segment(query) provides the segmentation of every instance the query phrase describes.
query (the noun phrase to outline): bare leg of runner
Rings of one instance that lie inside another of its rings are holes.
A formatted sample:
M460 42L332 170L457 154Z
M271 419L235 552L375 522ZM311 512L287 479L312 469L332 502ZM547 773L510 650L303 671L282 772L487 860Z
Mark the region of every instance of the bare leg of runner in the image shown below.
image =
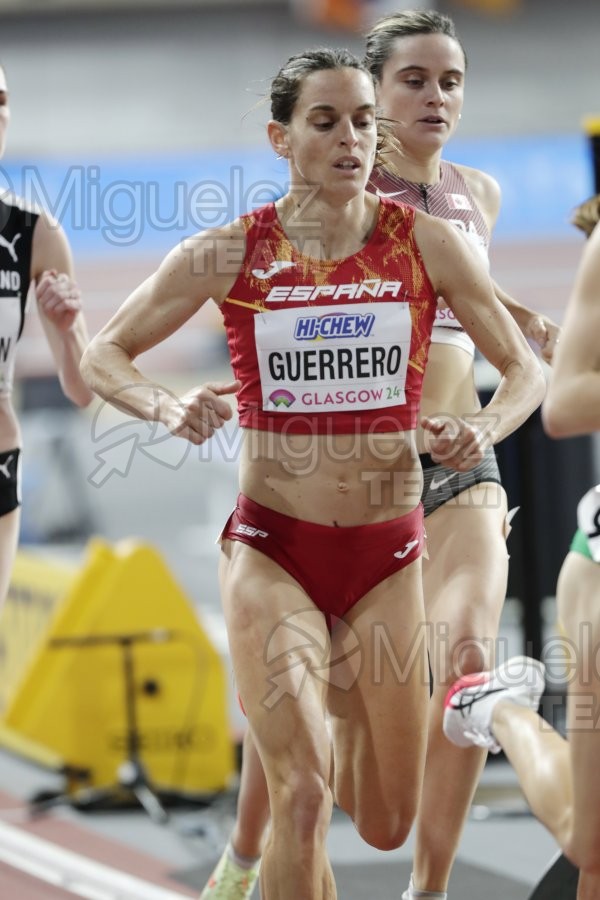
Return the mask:
M429 890L444 895L463 829L487 754L484 750L473 748L466 751L452 745L442 732L443 706L447 689L459 676L493 667L495 643L507 585L508 559L504 530L506 503L504 490L497 484L482 484L460 494L431 514L426 521L428 544L433 555L423 563L425 602L430 641L430 656L434 685L430 706L429 735L424 781L417 822L417 838L412 882L416 889L426 884Z

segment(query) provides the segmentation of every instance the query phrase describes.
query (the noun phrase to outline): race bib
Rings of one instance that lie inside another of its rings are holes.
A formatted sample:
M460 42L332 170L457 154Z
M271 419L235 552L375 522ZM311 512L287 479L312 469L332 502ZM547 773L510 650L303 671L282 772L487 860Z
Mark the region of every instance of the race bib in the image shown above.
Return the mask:
M381 409L406 404L405 388L412 329L409 304L400 302L371 303L340 307L309 307L276 310L255 316L255 336L261 384L263 409L285 413L306 413Z
M0 300L0 394L10 392L12 386L15 352L21 320L21 299L17 296L2 296Z
M588 491L580 501L577 508L577 521L579 529L585 533L592 558L595 562L600 563L600 485L598 485Z
M444 327L459 330L464 330L461 324L456 317L454 313L446 304L442 297L438 297L436 312L434 323L434 327Z

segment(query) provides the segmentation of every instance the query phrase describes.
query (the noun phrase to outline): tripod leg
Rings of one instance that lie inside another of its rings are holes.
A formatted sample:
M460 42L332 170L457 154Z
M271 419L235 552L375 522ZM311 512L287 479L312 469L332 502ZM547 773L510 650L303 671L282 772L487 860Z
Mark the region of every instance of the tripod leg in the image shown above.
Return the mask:
M142 783L132 785L131 789L152 820L160 824L165 824L169 819L169 815L156 795L152 792L148 786Z

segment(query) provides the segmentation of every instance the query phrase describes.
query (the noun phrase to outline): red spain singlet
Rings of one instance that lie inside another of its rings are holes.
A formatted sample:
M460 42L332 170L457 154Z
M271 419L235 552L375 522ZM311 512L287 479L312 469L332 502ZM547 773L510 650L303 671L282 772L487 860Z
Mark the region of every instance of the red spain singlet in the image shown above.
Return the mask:
M242 269L222 307L234 376L243 383L238 395L239 422L242 427L302 434L333 434L401 431L415 429L423 379L437 300L413 234L414 209L382 197L375 229L363 249L345 259L323 260L302 254L288 240L272 202L240 218L246 233L246 251Z

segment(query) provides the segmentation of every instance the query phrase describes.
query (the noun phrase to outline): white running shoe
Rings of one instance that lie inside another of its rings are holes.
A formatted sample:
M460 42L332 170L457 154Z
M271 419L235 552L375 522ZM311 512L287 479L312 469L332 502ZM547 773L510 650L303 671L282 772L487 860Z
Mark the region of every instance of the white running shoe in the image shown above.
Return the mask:
M418 898L433 898L433 900L447 900L447 893L443 892L434 892L420 891L414 887L413 875L411 874L409 886L407 890L403 892L401 900L418 900Z
M487 749L492 753L498 753L502 749L494 737L491 726L493 711L497 701L506 700L537 712L545 687L544 666L540 661L524 656L517 656L509 659L494 670L475 673L459 678L447 693L444 704L443 730L448 740L461 747L477 746Z
M200 896L199 900L248 900L252 895L259 872L259 862L251 869L244 869L231 859L227 847L210 876L206 885Z

